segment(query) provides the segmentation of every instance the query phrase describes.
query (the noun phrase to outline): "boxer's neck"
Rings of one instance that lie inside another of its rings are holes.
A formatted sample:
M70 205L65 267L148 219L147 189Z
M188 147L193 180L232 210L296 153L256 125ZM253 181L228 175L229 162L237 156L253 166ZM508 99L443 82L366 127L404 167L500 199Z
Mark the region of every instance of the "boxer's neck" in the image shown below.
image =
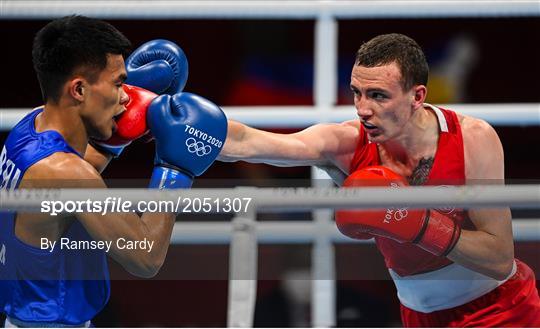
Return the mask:
M436 152L439 135L439 129L436 115L431 111L425 108L421 108L414 112L410 119L405 126L402 134L391 140L384 142L379 145L379 151L387 156L390 161L398 163L407 168L412 172L417 167L421 160L426 159L434 158Z
M48 103L45 105L42 113L36 117L35 124L35 128L36 132L42 132L48 130L53 130L58 132L70 146L76 150L80 154L84 156L88 142L87 132L78 113L79 113L78 109L76 105L66 104L61 99L58 103Z

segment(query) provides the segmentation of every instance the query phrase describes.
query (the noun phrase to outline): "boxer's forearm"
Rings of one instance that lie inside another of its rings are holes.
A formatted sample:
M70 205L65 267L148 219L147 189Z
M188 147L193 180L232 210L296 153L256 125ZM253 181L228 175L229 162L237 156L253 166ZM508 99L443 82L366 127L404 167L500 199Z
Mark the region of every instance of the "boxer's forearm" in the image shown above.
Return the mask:
M171 213L150 213L146 212L140 217L132 213L84 213L78 214L78 218L95 241L115 242L111 244L109 255L125 268L129 272L134 275L141 277L152 277L156 275L163 264L170 244L170 239L175 220L175 214ZM149 248L137 248L133 249L125 248L120 248L119 240L121 240L127 243L148 244Z
M264 163L272 165L285 167L294 166L329 165L329 161L323 156L324 142L323 134L312 133L311 131L318 129L316 126L311 127L297 133L291 134L286 134L274 133L249 127L241 123L229 119L228 124L227 139L217 160L228 162L241 161L245 161L253 163Z
M230 162L238 161L244 159L248 156L247 151L247 143L244 138L247 127L243 124L232 120L228 120L227 136L222 150L217 159L221 161Z
M228 120L228 126L227 137L222 150L217 160L228 162L245 161L255 163L266 163L276 165L281 165L285 164L289 161L297 160L298 152L292 152L291 148L292 138L286 137L291 135L277 134L253 128L236 121ZM285 159L285 163L281 162Z
M463 266L498 280L503 280L511 273L514 257L513 241L508 242L507 239L502 238L483 231L478 231L462 230L460 238L455 247L447 257L451 260Z
M145 277L149 278L157 275L165 260L170 243L170 240L176 216L172 213L144 213L140 219L140 228L136 229L137 234L133 236L133 241L147 241L152 247L148 250L134 250L126 252L124 250L120 251L115 249L116 255L115 259L122 259L122 265L131 273L140 277Z

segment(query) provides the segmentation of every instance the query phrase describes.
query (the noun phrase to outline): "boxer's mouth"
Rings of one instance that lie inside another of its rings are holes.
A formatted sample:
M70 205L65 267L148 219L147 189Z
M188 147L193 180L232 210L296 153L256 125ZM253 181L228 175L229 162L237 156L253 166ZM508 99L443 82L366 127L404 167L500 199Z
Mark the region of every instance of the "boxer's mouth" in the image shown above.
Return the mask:
M122 109L120 112L113 116L113 119L116 121L126 110L127 109L123 108Z
M362 121L362 125L367 129L369 130L378 129L378 127L374 125L367 122Z

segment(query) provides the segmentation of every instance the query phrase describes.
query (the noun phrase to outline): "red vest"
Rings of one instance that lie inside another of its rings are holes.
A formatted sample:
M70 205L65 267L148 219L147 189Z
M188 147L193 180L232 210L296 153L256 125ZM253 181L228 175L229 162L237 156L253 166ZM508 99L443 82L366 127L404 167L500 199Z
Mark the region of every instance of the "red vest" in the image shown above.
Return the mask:
M448 110L432 107L438 118L440 135L434 162L425 185L464 185L465 181L464 150L463 142L459 120L455 112ZM399 243L388 238L376 237L377 246L385 258L386 265L401 276L411 275L435 270L453 263L445 257L438 257L410 243ZM370 143L364 128L360 124L360 138L351 165L350 173L367 166L381 165L378 149L375 143ZM466 211L452 208L437 209L450 216L464 228L474 229L468 217Z

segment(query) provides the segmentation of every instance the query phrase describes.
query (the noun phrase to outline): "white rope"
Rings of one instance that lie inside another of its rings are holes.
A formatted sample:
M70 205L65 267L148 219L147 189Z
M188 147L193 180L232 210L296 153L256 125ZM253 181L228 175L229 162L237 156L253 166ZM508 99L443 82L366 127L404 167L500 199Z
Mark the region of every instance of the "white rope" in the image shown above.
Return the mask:
M257 203L257 211L268 212L281 212L287 210L333 209L344 208L431 207L442 207L453 206L462 208L473 207L517 207L540 208L540 185L468 185L443 187L425 186L415 186L398 189L389 189L381 187L345 188L277 188L223 189L157 190L123 189L19 189L11 191L0 190L0 209L16 211L41 211L41 201L54 200L62 202L73 201L85 202L88 200L104 202L114 197L132 203L130 209L137 210L136 205L138 201L165 201L181 205L183 201L208 198L208 203L216 203L228 199L249 199ZM225 211L211 206L209 213Z
M269 128L291 128L306 127L314 124L326 122L341 122L357 118L354 106L321 107L307 106L270 106L222 107L228 118L256 127ZM514 104L455 104L441 105L441 107L454 110L459 113L483 119L493 125L518 126L527 126L540 125L540 103L516 103ZM32 110L29 108L1 108L0 113L0 130L9 130L27 114Z
M33 1L5 0L1 2L3 19L38 19L58 17L75 13L104 18L156 18L160 19L183 18L264 18L309 19L324 15L333 16L339 18L362 18L449 17L461 17L536 16L540 15L540 10L537 1L489 1L485 0L457 1L314 1L174 1L167 0L155 1L81 1Z
M280 244L314 244L318 236L326 235L333 244L370 244L374 242L373 240L357 240L349 238L340 233L334 222L330 222L324 225L316 224L312 221L265 221L256 223L256 234L258 243L271 245ZM233 228L231 222L189 222L182 218L182 221L175 223L171 240L171 243L175 245L226 245L230 243L232 238ZM540 218L528 218L524 219L515 219L512 221L514 240L522 242L533 241L540 241Z

